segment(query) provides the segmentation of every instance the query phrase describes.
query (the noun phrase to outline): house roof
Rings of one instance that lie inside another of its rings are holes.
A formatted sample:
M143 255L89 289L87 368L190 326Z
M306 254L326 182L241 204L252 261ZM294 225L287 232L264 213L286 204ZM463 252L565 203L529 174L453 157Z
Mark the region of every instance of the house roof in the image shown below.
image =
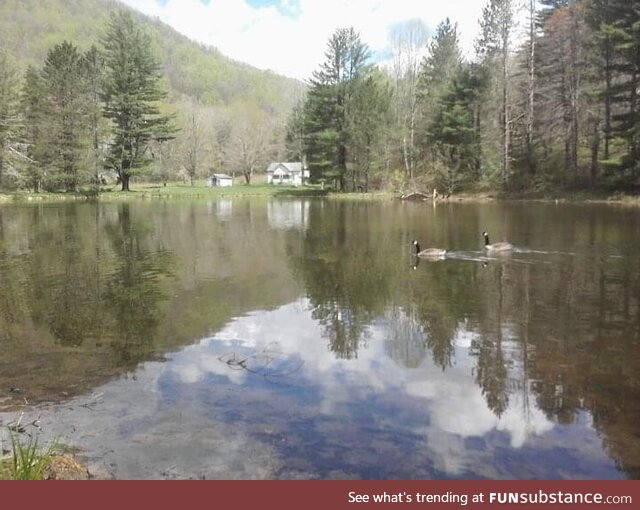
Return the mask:
M232 179L232 177L228 175L224 174L213 174L213 176L211 177L218 179Z
M303 166L301 162L275 162L270 164L267 170L267 173L273 173L279 168L280 168L291 174L296 173L301 173L303 169Z

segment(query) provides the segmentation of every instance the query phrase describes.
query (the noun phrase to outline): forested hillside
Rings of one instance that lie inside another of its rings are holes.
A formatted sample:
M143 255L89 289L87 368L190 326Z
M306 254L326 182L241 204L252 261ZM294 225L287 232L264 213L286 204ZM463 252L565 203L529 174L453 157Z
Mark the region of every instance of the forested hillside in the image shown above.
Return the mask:
M293 106L303 96L305 87L301 82L236 62L209 48L192 41L161 22L145 16L113 0L24 0L0 1L0 190L73 191L98 182L112 182L117 177L127 191L131 176L163 182L178 179L192 182L216 172L238 173L249 183L255 173L265 171L269 162L282 156L284 149L284 125Z
M84 50L99 43L111 13L120 9L130 10L141 23L149 30L170 86L170 99L174 101L183 100L196 100L208 106L225 105L255 105L273 114L286 113L303 89L303 85L295 80L276 75L227 58L215 49L206 47L190 40L166 25L134 11L114 0L3 0L0 4L0 45L15 57L20 67L24 69L29 65L41 66L52 46L67 40Z

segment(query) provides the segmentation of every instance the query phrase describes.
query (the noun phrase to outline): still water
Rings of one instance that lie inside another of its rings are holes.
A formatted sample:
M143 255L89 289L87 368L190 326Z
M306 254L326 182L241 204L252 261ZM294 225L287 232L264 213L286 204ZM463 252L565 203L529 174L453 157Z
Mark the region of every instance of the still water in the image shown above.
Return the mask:
M0 421L3 431L19 418L25 432L56 439L75 448L96 473L119 478L329 479L338 478L395 479L503 478L640 479L640 209L600 205L542 204L418 204L310 199L234 201L154 202L12 206L0 207ZM423 246L450 249L444 261L416 260L411 243L416 238ZM516 248L508 255L491 256L483 251L483 229L496 241L509 240Z

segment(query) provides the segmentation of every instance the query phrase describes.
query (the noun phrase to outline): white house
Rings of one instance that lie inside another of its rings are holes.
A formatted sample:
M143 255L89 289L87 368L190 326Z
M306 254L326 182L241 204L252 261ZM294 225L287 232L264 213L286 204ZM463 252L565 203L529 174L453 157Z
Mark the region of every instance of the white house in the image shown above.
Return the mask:
M267 170L267 184L301 186L309 179L309 171L305 168L301 162L280 162L276 163L271 163Z
M233 179L231 176L224 174L214 174L208 178L208 187L229 187L233 185Z

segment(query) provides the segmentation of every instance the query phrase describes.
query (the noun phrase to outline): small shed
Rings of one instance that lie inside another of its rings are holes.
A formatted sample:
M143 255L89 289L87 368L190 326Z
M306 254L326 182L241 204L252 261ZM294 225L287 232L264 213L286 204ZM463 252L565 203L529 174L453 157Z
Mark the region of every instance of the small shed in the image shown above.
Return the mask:
M231 187L233 184L233 179L231 176L224 174L214 174L208 178L208 187Z

